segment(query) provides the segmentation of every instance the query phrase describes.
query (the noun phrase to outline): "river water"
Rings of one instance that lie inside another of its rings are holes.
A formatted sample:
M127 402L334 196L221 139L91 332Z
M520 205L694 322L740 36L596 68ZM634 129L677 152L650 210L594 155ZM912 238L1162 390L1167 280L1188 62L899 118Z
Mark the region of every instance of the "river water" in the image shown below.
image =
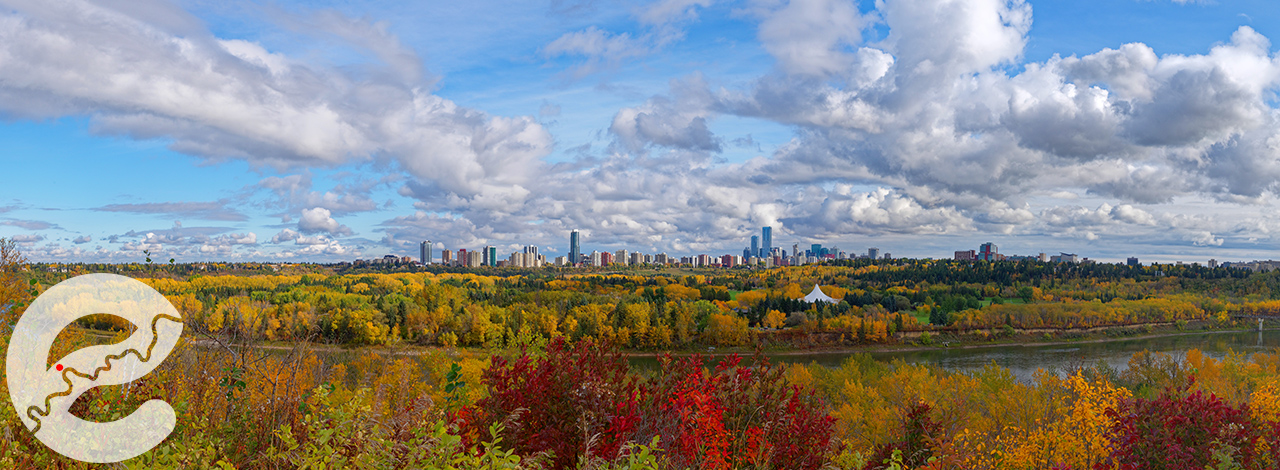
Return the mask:
M908 363L933 363L951 371L964 372L978 370L992 363L1008 369L1020 380L1030 380L1037 369L1053 370L1060 373L1103 361L1119 371L1125 370L1132 354L1144 350L1169 354L1180 361L1190 349L1198 349L1207 356L1220 359L1230 352L1245 353L1268 351L1280 347L1280 330L1248 331L1206 332L1157 337L1123 339L1038 346L1020 345L1005 345L970 348L937 348L914 351L869 352L875 360L890 362L899 359ZM777 363L811 363L838 368L853 352L825 353L820 352L809 354L769 355L770 361ZM657 363L654 357L632 357L632 365L638 368L655 368Z

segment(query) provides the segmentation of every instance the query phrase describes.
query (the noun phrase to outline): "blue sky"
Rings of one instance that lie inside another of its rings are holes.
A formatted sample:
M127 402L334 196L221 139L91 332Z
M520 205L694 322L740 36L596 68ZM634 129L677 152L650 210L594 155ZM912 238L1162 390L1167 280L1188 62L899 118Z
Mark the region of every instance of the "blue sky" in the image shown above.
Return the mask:
M439 2L0 1L0 161L7 177L0 193L0 237L14 238L35 261L134 262L147 250L182 261L249 260L331 261L416 253L417 242L427 238L448 249L496 246L508 252L533 243L552 256L566 252L569 230L583 230L586 250L635 250L679 255L739 253L763 224L774 226L776 244L823 244L861 253L873 245L897 256L938 257L991 240L1013 254L1071 252L1102 260L1251 260L1277 257L1276 194L1280 177L1280 65L1273 39L1280 36L1280 21L1268 2L917 0L663 0L637 3L588 0Z

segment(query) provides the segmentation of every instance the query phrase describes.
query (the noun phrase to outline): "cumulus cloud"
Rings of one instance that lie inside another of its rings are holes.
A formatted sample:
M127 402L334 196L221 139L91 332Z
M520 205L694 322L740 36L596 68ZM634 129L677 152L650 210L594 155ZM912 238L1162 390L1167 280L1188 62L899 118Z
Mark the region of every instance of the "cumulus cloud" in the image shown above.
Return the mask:
M579 145L568 161L544 162L555 141L533 117L494 117L436 96L421 60L387 33L386 27L326 13L296 19L296 28L345 41L377 58L376 74L315 65L244 40L220 40L177 12L167 19L81 2L21 6L0 16L0 113L23 117L89 115L95 132L171 140L174 149L213 161L236 159L290 170L251 187L290 226L269 239L282 256L355 256L362 249L336 217L379 209L372 190L386 185L415 200L414 213L390 217L378 227L382 246L408 251L426 238L457 248L565 243L570 230L581 229L593 245L682 253L731 247L770 224L782 236L818 242L855 236L1022 234L1072 237L1088 242L1120 234L1187 246L1229 247L1242 240L1270 240L1280 224L1263 213L1274 209L1280 176L1280 114L1274 106L1280 63L1267 38L1245 26L1203 54L1160 54L1138 42L1081 55L1024 63L1033 9L1023 0L883 0L862 14L850 3L827 0L758 0L742 10L776 66L767 75L732 85L714 85L697 72L671 82L668 92L621 107L607 123L609 146ZM663 0L634 11L635 29L620 32L591 27L568 32L541 49L546 58L579 60L575 73L590 73L673 46L712 2L705 0ZM726 141L711 131L718 119L755 118L788 126L792 140L746 161L718 160ZM241 251L229 228L177 229L126 233L133 245ZM305 168L366 164L404 174L404 180L353 181L317 190ZM225 220L228 203L119 204L99 209ZM1178 215L1178 211L1203 200L1233 205L1252 217ZM543 103L541 118L559 116L559 107ZM888 32L869 39L862 36L870 25Z
M88 235L85 235L77 237L73 240L73 243L78 244L83 244L88 243L92 241L92 237Z
M339 223L331 216L331 212L327 209L323 208L303 209L298 225L300 232L309 234L320 233L327 233L334 236L344 236L352 234L352 230L348 227Z
M759 27L759 37L766 50L778 61L778 67L786 73L819 76L828 76L846 73L860 61L861 55L851 49L861 42L861 31L868 23L858 12L855 3L839 0L790 0L785 2L773 1L758 1L752 10L761 20Z
M20 245L30 245L45 239L45 237L40 235L28 234L21 234L10 237L10 240Z
M684 26L698 19L698 10L711 6L713 0L659 0L636 12L636 16L643 29L636 34L628 32L615 33L592 26L585 29L564 34L543 47L542 53L546 58L577 57L583 60L571 69L572 75L579 78L596 72L615 68L624 61L649 55L683 39L685 35Z
M490 117L429 93L432 82L421 73L420 59L387 34L384 27L325 13L294 20L313 34L327 34L376 56L389 73L356 75L343 69L316 67L242 41L222 41L188 23L183 35L161 28L124 5L70 1L44 4L20 4L0 17L0 112L18 116L45 117L73 114L90 115L95 132L145 139L162 137L171 140L173 150L213 160L240 159L281 168L323 166L371 160L377 155L390 155L413 177L433 182L440 191L463 198L482 196L492 188L522 186L536 176L540 158L548 152L552 139L532 117ZM117 209L152 209L126 206Z

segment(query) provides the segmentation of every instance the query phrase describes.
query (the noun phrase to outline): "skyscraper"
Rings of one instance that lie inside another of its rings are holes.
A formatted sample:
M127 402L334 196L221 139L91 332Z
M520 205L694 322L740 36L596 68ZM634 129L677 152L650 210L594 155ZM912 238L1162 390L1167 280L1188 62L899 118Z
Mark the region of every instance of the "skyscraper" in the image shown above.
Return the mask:
M496 247L492 246L487 246L485 249L486 257L488 261L488 266L497 266Z
M761 250L762 248L762 253L771 253L773 248L772 241L772 226L766 226L762 228L761 244L762 243Z
M581 255L580 238L579 231L573 230L570 235L569 264L576 264L580 262Z
M879 259L879 255L880 251L879 248L872 247L874 248L868 248L868 258L869 258L873 260Z
M420 243L420 260L423 265L427 265L431 264L432 260L432 241L427 240Z
M762 257L763 253L760 248L759 243L759 237L753 235L751 238L751 243L750 247L749 256Z

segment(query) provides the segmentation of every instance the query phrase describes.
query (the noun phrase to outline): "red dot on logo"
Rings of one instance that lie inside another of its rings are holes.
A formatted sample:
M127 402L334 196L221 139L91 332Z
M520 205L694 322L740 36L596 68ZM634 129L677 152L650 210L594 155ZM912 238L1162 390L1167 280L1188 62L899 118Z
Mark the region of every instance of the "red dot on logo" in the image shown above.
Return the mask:
M63 370L63 366L60 364L56 365L56 371L61 371Z

